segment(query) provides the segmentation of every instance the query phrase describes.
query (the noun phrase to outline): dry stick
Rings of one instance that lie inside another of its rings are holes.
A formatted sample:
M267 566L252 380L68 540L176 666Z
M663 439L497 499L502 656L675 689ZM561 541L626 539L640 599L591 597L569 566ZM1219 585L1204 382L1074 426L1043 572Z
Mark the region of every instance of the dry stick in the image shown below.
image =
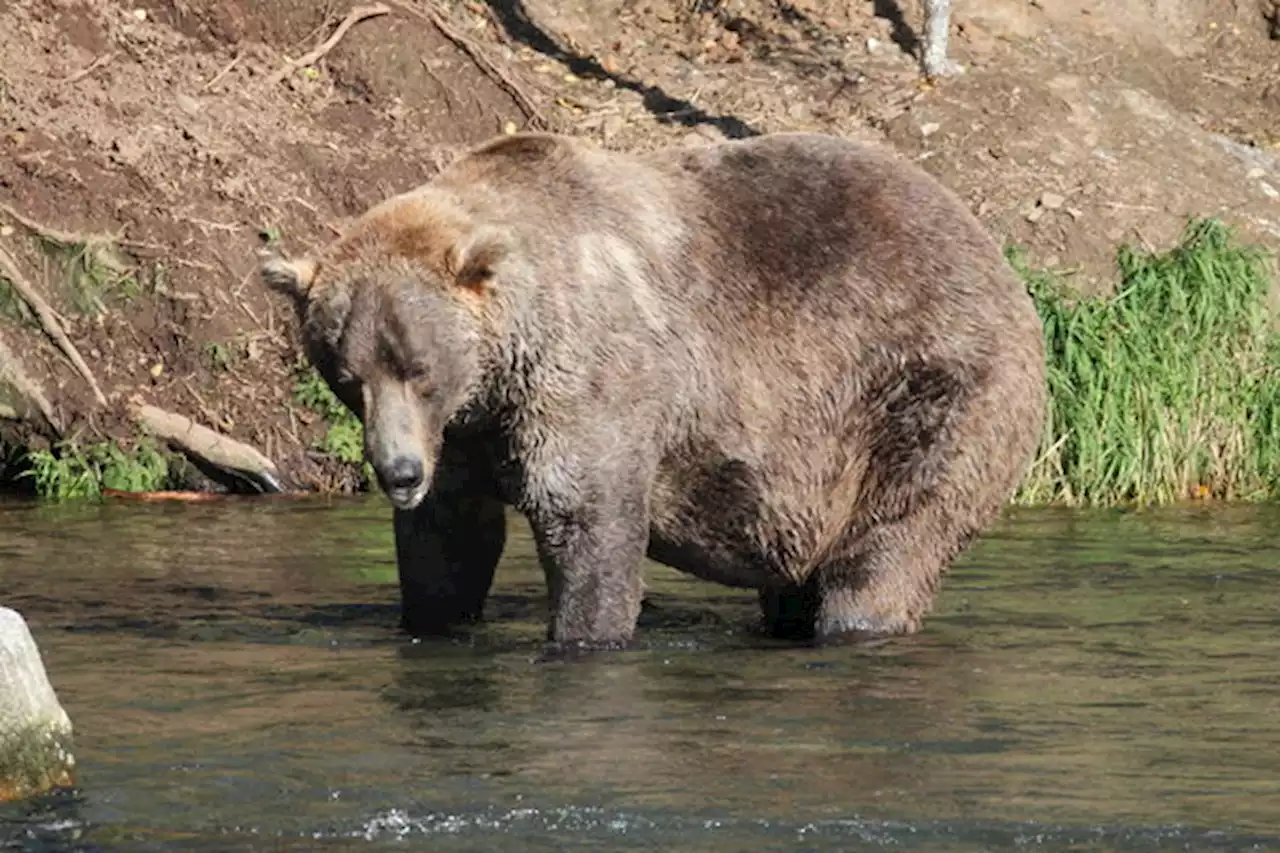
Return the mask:
M133 416L145 429L162 439L176 445L185 452L200 458L217 468L246 476L269 492L284 492L274 462L250 445L240 442L197 423L182 415L169 412L147 404L134 402Z
M209 90L233 70L240 61L244 55L244 50L240 48L229 63L224 67L212 78L200 88L199 92L204 92Z
M284 67L271 75L267 80L267 85L275 85L300 68L312 65L331 51L345 35L348 30L357 23L369 18L390 14L390 8L381 4L354 7L329 38L304 56L290 62Z
M22 275L15 261L4 249L0 247L0 274L9 279L11 285L36 313L43 329L57 344L90 386L98 403L105 407L108 403L92 373L58 321L57 316L49 305Z
M62 85L69 85L87 77L114 59L116 55L114 52L109 52L96 58L85 68L67 77L60 81Z
M397 0L396 5L406 11L429 22L442 35L466 55L480 71L501 88L512 98L530 123L535 129L546 130L549 126L547 120L542 116L535 103L515 81L489 59L477 44L452 28L438 11L432 8L424 10Z

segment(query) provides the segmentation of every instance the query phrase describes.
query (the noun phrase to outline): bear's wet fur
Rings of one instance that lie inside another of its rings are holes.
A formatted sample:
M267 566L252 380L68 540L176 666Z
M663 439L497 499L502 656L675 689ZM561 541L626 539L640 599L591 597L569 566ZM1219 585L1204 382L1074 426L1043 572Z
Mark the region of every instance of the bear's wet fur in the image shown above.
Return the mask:
M405 630L428 635L479 617L504 545L504 506L515 506L529 520L550 590L549 640L563 647L614 647L631 641L642 598L641 561L644 555L715 583L758 589L767 628L777 635L826 641L881 638L918 631L951 561L993 521L1024 472L1040 439L1046 402L1042 327L1028 294L985 229L948 188L891 152L820 134L780 133L739 141L626 155L550 134L517 134L478 146L425 185L375 205L335 242L303 260L265 259L264 280L295 297L308 356L366 426L366 453L393 505Z

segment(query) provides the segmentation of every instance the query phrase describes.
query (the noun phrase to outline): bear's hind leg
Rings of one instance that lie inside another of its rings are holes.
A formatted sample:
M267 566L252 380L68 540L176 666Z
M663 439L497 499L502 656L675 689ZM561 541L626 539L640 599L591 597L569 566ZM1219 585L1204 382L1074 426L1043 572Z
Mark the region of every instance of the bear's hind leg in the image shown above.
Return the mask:
M820 643L863 641L915 633L933 604L943 576L954 557L966 547L980 528L973 517L958 521L928 500L924 505L897 521L881 524L850 539L812 572L805 589L805 599L811 603L813 636Z
M459 625L474 622L480 618L505 544L506 526L504 505L496 499L459 490L434 489L414 511L395 510L394 527L402 606L401 627L415 637L442 634Z
M776 639L791 640L809 640L813 638L814 628L820 602L815 587L792 585L781 587L770 587L759 590L759 601L762 612L765 632Z

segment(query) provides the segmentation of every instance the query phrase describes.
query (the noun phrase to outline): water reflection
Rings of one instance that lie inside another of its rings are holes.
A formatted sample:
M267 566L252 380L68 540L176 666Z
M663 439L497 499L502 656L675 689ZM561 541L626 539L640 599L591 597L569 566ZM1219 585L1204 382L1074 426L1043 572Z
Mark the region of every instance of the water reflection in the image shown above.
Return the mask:
M515 519L487 625L449 640L408 643L396 632L394 569L386 507L373 499L326 502L266 501L178 506L0 506L0 598L25 612L42 644L51 675L77 726L83 772L78 792L0 810L0 850L380 850L417 838L441 850L852 850L890 846L918 850L1240 850L1280 848L1280 593L1275 509L1119 513L1015 512L958 565L924 634L872 649L807 649L768 641L754 634L755 598L654 569L640 650L567 663L538 663L545 595L526 529Z

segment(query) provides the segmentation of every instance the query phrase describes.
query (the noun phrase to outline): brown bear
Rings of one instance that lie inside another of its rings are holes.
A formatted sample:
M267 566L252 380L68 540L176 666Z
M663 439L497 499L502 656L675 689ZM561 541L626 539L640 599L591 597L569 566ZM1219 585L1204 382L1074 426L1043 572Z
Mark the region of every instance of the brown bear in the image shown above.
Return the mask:
M921 169L888 152L824 134L780 133L737 141L627 155L547 133L506 136L471 150L428 183L374 206L331 246L298 261L268 256L261 269L266 283L295 296L309 357L365 424L365 451L394 510L404 629L430 634L479 616L504 545L504 505L528 518L548 583L552 645L610 647L629 643L641 605L643 556L722 585L758 589L768 628L776 635L822 641L880 638L917 631L953 558L993 520L1025 470L1041 435L1046 396L1042 326L1028 294L987 232L954 194Z

